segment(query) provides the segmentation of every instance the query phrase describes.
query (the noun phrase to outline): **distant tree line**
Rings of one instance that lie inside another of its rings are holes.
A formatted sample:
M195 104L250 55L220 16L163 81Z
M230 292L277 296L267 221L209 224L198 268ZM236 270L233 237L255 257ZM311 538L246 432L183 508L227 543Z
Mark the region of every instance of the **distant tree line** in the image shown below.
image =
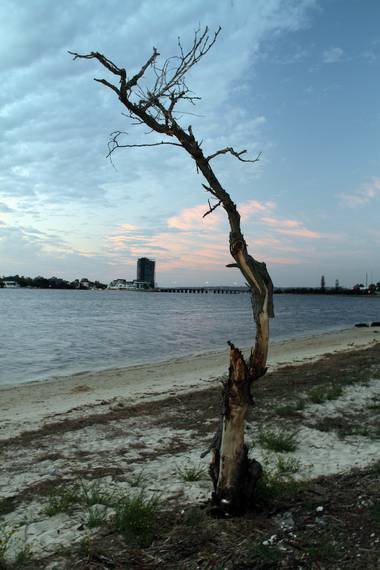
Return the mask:
M85 290L92 289L104 289L108 286L96 280L93 282L88 280L87 278L77 279L71 282L54 276L47 278L40 276L34 278L16 275L4 276L0 278L0 287L4 287L4 282L9 281L14 281L21 287L25 287L47 289L81 289Z
M317 294L340 295L380 295L380 282L371 284L366 287L362 284L355 284L352 288L340 287L326 287L325 285L320 287L297 287L275 288L275 293L278 294L284 293L289 294Z

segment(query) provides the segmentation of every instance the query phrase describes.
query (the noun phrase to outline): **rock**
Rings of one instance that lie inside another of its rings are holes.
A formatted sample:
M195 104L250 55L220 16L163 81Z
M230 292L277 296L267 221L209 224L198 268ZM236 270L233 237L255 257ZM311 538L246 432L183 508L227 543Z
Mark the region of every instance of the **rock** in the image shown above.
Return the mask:
M380 327L380 321L376 321L372 322L370 326L373 327Z
M357 323L356 322L355 327L360 328L369 327L369 324L367 323Z
M295 526L295 522L293 516L291 512L285 512L285 513L277 515L274 519L276 524L280 527L281 530L290 530L294 528Z

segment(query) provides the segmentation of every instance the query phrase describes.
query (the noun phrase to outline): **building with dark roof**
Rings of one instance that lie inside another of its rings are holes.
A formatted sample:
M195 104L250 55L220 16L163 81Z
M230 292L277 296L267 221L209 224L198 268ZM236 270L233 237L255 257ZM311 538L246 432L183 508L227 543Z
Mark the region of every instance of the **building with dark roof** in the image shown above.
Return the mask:
M151 260L147 258L143 257L138 259L137 264L137 278L136 280L140 282L144 282L148 283L151 288L155 288L155 261Z

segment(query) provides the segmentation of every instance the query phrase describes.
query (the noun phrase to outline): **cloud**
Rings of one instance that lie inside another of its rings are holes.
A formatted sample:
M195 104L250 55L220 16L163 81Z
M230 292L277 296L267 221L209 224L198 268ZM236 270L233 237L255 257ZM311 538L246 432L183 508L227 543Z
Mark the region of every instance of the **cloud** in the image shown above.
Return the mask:
M47 0L21 3L5 0L0 4L0 17L4 25L0 44L9 54L0 74L2 85L0 96L2 131L0 138L1 191L10 196L41 196L54 202L71 201L80 202L97 200L101 206L107 205L107 185L118 184L122 175L127 182L146 180L147 171L159 180L167 156L161 151L134 150L117 160L119 173L115 172L105 158L107 133L126 125L126 119L121 117L122 108L112 94L92 81L93 75L104 73L94 62L82 61L73 62L66 50L88 51L97 49L134 72L150 54L153 40L164 58L177 52L177 35L181 35L185 47L192 41L193 31L200 21L207 23L212 31L221 23L223 31L220 39L199 67L190 74L191 86L204 98L197 113L207 115L207 120L194 118L194 123L201 128L200 135L211 149L220 142L247 146L255 151L256 143L254 135L265 120L263 116L253 117L244 113L243 122L235 120L239 114L234 101L229 101L232 88L250 67L260 45L270 34L297 30L304 26L307 15L316 3L311 0L303 0L286 5L280 0L257 0L254 11L249 0L232 3L213 1L206 3L199 0L189 3L164 0L159 5L149 0L138 2L107 0L107 16L99 3L88 0L73 0L64 8ZM146 140L145 128L128 133L135 141ZM220 110L223 105L229 105L229 113Z
M264 202L260 202L256 200L250 200L245 202L244 202L238 207L242 220L244 221L251 217L254 214L270 211L274 209L276 205L275 202L271 201Z
M13 209L6 204L1 202L0 203L0 212L3 213L9 213L13 212Z
M344 205L354 208L359 206L363 206L371 202L380 196L380 178L374 177L371 181L366 184L362 185L356 192L350 193L344 194L346 193L339 194L339 198L340 197Z
M132 232L134 232L138 230L138 228L137 226L133 224L129 224L125 223L126 224L121 224L118 229L121 231Z
M324 63L330 64L337 63L343 60L344 55L344 51L342 48L338 47L334 47L327 49L323 52L322 57Z
M225 214L222 209L217 209L205 217L203 217L208 210L207 205L203 204L188 208L182 209L179 215L170 217L167 222L167 227L181 230L206 229L215 228L226 223L226 219ZM275 207L275 203L271 201L261 202L257 200L248 200L238 205L238 210L243 221L248 220L252 215L270 211ZM218 202L215 201L211 203L212 206Z
M208 210L207 205L202 204L189 208L183 209L177 216L173 216L168 219L167 224L169 228L184 230L212 228L218 226L221 222L221 214L216 210L211 214L205 217L203 217L206 211Z
M260 220L263 224L270 226L274 230L285 235L309 239L318 239L324 236L319 232L307 229L301 221L290 219L282 219L271 217L261 217Z
M2 263L1 271L3 275L21 274L34 277L40 274L48 276L58 276L69 280L86 274L91 279L98 279L102 275L113 273L115 269L115 262L112 257L86 251L82 251L78 248L74 248L60 236L36 231L32 228L4 225L0 224L0 256ZM119 268L121 261L117 260L116 264Z
M93 77L104 73L93 61L72 61L66 50L84 52L98 50L133 73L151 53L153 41L164 58L177 53L177 37L180 33L185 48L192 42L193 32L200 20L214 30L220 23L223 29L220 39L204 60L189 75L189 85L202 99L196 109L183 107L182 124L186 127L190 122L207 155L226 146L247 150L247 156L254 158L265 147L267 119L255 106L250 84L252 71L262 46L276 36L303 29L317 4L315 0L281 1L256 0L254 10L251 1L227 2L195 0L191 2L108 0L103 3L92 0L73 0L64 7L49 0L36 0L32 3L4 0L0 4L0 18L4 25L0 45L9 54L0 73L2 88L0 95L0 185L3 196L0 211L20 227L2 235L8 246L7 263L19 272L46 270L54 265L69 270L69 259L73 260L72 274L86 258L86 271L90 278L89 263L93 261L93 275L100 277L108 272L129 270L136 255L148 253L175 267L223 266L229 255L225 216L221 208L203 219L207 203L183 208L183 204L196 204L200 183L192 162L181 149L171 148L123 150L114 155L115 169L105 157L108 132L119 129L128 131L128 142L147 142L146 128L132 128L121 114L122 108L112 92L93 82ZM265 161L252 165L243 165L232 157L220 157L214 162L224 188L239 188L241 214L244 221L272 213L274 203L243 199L251 195L252 181L261 175ZM210 228L215 235L205 246L204 235L211 236Z

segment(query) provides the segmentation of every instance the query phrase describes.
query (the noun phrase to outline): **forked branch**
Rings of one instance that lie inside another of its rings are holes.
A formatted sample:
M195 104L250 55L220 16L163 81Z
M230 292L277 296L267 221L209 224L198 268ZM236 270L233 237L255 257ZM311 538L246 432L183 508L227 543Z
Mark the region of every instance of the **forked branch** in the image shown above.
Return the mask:
M243 150L239 152L235 151L232 147L226 147L226 148L219 150L212 154L207 157L206 160L209 161L218 156L221 155L229 153L231 154L239 160L243 162L245 162L254 163L259 161L261 156L262 152L259 153L255 159L246 159L242 158L243 154L247 153L247 150Z
M220 201L213 205L211 205L210 200L208 200L209 210L207 211L203 214L203 218L210 214L219 207L222 203L221 199Z

